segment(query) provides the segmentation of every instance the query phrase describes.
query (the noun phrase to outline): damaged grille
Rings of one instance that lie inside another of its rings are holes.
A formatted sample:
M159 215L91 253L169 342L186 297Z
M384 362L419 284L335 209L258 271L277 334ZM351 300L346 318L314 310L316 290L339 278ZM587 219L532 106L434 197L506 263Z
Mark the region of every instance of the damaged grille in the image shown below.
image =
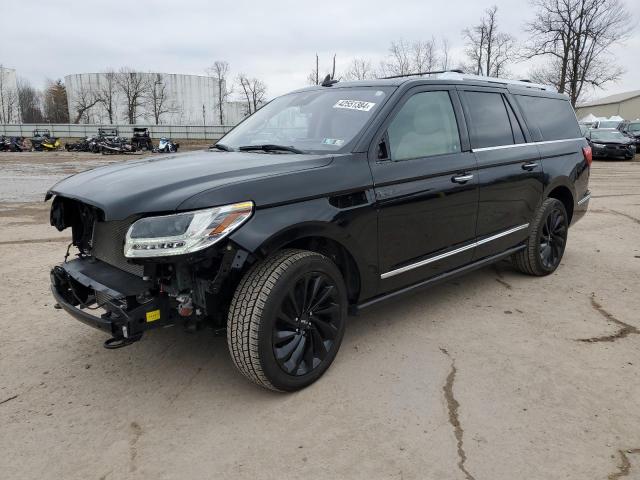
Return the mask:
M94 226L92 253L92 256L102 261L127 272L142 277L143 275L143 266L129 263L123 253L126 232L131 224L130 220L119 221L96 222Z

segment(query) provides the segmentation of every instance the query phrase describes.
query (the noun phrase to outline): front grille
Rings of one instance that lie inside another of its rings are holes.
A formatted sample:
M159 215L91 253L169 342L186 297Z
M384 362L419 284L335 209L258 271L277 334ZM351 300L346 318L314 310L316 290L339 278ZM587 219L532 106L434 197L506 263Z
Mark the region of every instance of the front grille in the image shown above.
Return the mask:
M127 272L142 277L143 275L143 266L129 263L123 253L126 232L131 224L131 221L124 220L120 221L96 222L94 228L92 247L92 256L102 261Z

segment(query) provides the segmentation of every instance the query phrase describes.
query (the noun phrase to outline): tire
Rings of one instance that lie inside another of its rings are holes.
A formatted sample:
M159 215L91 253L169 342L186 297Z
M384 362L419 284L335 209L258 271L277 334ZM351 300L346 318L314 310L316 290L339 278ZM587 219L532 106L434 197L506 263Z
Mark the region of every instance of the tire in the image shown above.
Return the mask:
M321 254L309 251L288 249L279 252L252 267L241 280L232 298L227 324L227 342L233 362L240 372L253 382L268 389L279 391L293 391L301 389L316 381L328 368L334 360L343 338L347 313L347 293L342 276L336 265L329 259ZM314 302L316 311L310 312Z
M535 276L543 276L554 272L560 264L566 246L568 230L568 215L562 202L553 198L548 198L542 204L538 210L531 224L530 232L526 244L526 248L513 255L512 262L516 269L524 273ZM549 235L550 230L553 234Z

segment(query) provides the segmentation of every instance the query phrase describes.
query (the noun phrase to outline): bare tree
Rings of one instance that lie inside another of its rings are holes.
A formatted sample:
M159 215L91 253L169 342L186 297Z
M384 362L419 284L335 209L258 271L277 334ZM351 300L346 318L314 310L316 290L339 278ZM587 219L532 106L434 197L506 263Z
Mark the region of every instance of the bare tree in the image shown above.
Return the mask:
M113 124L116 118L116 107L117 103L116 99L117 95L117 74L113 69L109 69L101 76L97 94L98 100L106 112L109 124Z
M99 98L90 86L88 89L85 85L80 85L80 87L75 93L73 101L74 116L73 123L77 124L84 119L85 123L90 123L89 113L92 108L100 102Z
M437 60L437 44L435 38L426 41L420 40L413 42L410 49L411 69L413 73L423 72L427 72L436 70Z
M126 117L129 124L135 124L137 119L142 115L141 108L144 104L149 87L144 74L136 72L129 68L124 67L116 74L116 83L126 102Z
M162 115L169 113L176 113L178 108L174 101L172 101L170 93L167 88L166 83L162 74L155 74L147 89L146 96L146 103L156 125L160 124Z
M41 101L42 94L35 88L34 88L28 80L24 78L18 78L17 83L18 97L21 113L22 121L25 123L37 123L45 121L42 111Z
M618 79L623 72L621 68L611 62L610 48L628 37L631 30L631 17L620 0L535 0L536 16L526 27L530 35L525 54L527 58L539 56L551 59L547 65L532 72L533 78L551 83L562 93L567 93L574 105L578 102L586 87L601 88L607 83Z
M55 123L69 123L69 112L68 108L66 88L62 80L60 79L54 81L49 80L44 93L44 114L46 122Z
M354 58L351 63L346 73L345 77L349 80L364 80L368 79L373 78L374 74L371 63L368 59L362 58Z
M266 93L266 85L261 81L256 78L250 78L243 74L239 74L237 79L243 93L243 99L246 103L246 113L249 115L258 110L265 101Z
M210 69L209 69L212 75L216 80L217 92L218 93L215 107L218 113L220 126L225 124L224 111L224 107L233 91L233 89L228 87L228 83L227 79L229 74L230 67L228 62L216 60Z
M440 70L449 70L451 61L450 56L450 45L448 39L444 38L441 40L442 46L442 53L440 57Z
M9 77L9 71L0 65L0 123L11 123L19 121L20 114L18 93L15 87L8 81Z
M485 14L481 19L480 23L464 30L463 35L466 40L467 48L467 56L471 62L471 69L476 74L496 77L500 75L505 75L507 64L517 56L517 46L514 37L504 32L500 32L497 20L497 5L485 10Z
M401 38L400 40L391 42L388 55L385 59L381 61L380 68L380 72L379 76L388 76L405 75L413 72L412 63L411 45Z
M314 85L319 85L320 81L319 76L320 75L319 70L319 57L317 53L316 52L315 59L315 67L308 76L308 80L309 84Z
M250 88L251 96L253 107L254 112L258 110L264 103L266 96L266 85L261 81L255 78L251 80Z

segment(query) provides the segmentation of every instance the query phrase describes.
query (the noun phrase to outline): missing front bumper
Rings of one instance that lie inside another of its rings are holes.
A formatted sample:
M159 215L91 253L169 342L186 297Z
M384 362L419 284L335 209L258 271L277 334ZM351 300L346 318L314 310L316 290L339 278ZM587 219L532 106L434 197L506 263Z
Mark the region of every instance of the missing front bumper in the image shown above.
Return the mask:
M146 330L173 324L176 319L171 299L165 294L148 295L151 285L141 278L91 258L80 258L55 267L51 271L51 288L54 297L62 309L81 322L113 336L104 345L112 349L114 345L123 346L138 340ZM142 304L138 302L139 295L145 295L146 299ZM107 298L102 305L98 303L97 298ZM105 311L99 315L100 308Z

